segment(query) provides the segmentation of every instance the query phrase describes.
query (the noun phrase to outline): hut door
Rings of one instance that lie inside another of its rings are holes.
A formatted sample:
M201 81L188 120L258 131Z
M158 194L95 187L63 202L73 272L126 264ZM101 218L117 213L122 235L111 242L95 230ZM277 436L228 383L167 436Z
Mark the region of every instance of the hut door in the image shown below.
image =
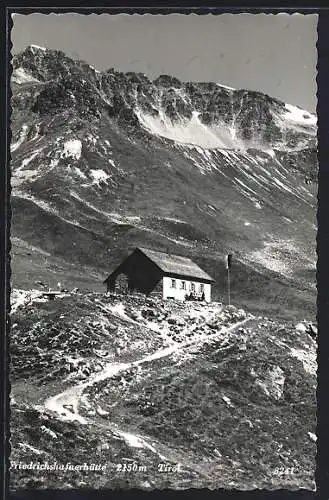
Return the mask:
M128 293L129 287L129 280L127 276L124 274L122 273L118 275L115 281L115 291L119 293Z

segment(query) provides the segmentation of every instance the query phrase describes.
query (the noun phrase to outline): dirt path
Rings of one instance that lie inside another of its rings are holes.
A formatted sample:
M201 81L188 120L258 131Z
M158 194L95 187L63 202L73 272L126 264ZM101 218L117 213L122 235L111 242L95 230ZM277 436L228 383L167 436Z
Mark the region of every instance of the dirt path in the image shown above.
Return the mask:
M190 340L176 345L161 349L134 362L114 364L110 363L99 373L90 377L88 381L78 384L67 389L59 394L49 398L44 403L45 408L58 414L59 418L64 421L76 421L82 424L93 423L79 414L79 402L84 389L93 385L98 382L111 378L122 372L126 371L135 366L137 366L159 359L169 356L187 347L201 344L215 339L222 335L238 328L255 318L247 318L226 328L224 328L213 334L194 340ZM140 448L146 448L157 454L162 460L166 459L151 443L149 438L142 436L128 433L121 430L111 423L108 423L108 428L112 428L115 433L123 438L129 446Z

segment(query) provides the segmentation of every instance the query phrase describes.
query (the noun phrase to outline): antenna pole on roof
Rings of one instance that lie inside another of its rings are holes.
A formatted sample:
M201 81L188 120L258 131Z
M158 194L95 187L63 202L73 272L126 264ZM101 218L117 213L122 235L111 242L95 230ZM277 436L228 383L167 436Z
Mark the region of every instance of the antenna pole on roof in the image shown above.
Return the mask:
M232 304L231 303L231 292L230 275L230 271L232 258L232 254L227 254L225 261L226 263L227 275L228 293L228 305Z

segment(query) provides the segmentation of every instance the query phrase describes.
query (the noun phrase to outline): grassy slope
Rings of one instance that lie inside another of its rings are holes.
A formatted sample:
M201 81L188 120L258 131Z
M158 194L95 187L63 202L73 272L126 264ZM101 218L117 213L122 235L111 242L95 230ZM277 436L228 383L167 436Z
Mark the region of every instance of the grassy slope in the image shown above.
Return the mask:
M279 276L274 279L270 276L254 270L239 263L235 263L231 276L232 283L231 290L232 303L239 307L243 307L256 314L262 314L284 320L293 320L306 319L314 321L315 317L315 292L306 287L293 287L287 282L282 282ZM107 276L109 268L104 266L103 270L85 266L78 266L63 259L41 254L38 249L28 248L21 243L12 245L11 267L12 271L12 286L27 290L31 288L42 289L37 282L41 281L51 288L56 288L59 281L64 288L71 290L74 286L84 291L104 292L103 279ZM213 299L227 303L226 276L225 270L221 268L222 262L214 259L199 258L195 260L205 269L210 270L216 282L213 288Z
M234 302L285 317L295 317L302 309L309 318L315 309L315 290L309 289L308 269L297 269L289 287L284 278L266 269L239 263L254 250L262 248L263 242L270 238L294 240L296 247L311 253L314 230L311 223L315 217L313 200L308 204L273 185L269 190L254 186L264 203L261 211L238 191L233 179L241 175L238 170L240 163L229 165L220 153L211 156L218 169L203 175L199 170L205 160L196 150L177 148L172 143L146 135L129 135L104 114L96 125L64 113L56 115L46 135L29 140L13 153L13 171L37 148L46 147L27 167L38 171L38 178L19 188L53 205L62 216L47 212L30 201L12 196L12 235L49 253L50 257L40 269L40 255L33 253L27 258L13 248L13 285L22 288L29 288L37 280L49 282L52 287L58 280L68 288L78 287L86 289L100 290L102 278L135 246L143 245L188 255L201 263L216 278L214 297L223 301L227 290L222 256L233 249L236 256L232 290ZM109 140L111 145L111 157L121 172L108 165L102 149L84 147L80 160L67 159L49 171L45 168L57 147L55 140L62 139L64 133L84 140L90 132L101 141ZM82 181L69 173L75 164L86 173L91 168L105 170L112 177L109 185L81 187ZM140 222L123 221L119 223L111 220L110 213L139 216ZM265 163L265 169L272 173L278 165L261 152L255 152ZM23 122L16 112L14 128L25 122L31 124L38 120L34 115L24 116ZM291 171L287 177L302 186L303 178L299 172ZM72 196L72 191L94 206L94 210ZM307 170L311 160L302 157L303 170ZM169 221L165 217L177 218L184 223ZM245 219L252 222L250 226L244 226ZM283 217L291 218L292 224L285 221ZM314 191L314 186L306 186L309 191ZM195 162L183 155L187 152ZM302 273L302 285L298 273ZM157 199L156 212L153 206Z
M13 215L12 224L12 235L24 236L23 244L15 243L12 248L12 282L14 287L29 289L36 286L36 281L41 281L54 288L59 281L65 288L71 289L75 287L97 291L103 290L102 282L110 271L135 245L154 246L156 238L156 248L168 249L173 252L177 251L177 245L165 237L184 235L187 241L193 241L196 231L193 227L187 226L172 229L172 224L167 228L162 226L161 233L156 229L154 234L146 230L128 224L102 223L107 228L105 234L101 234L86 224L83 228L62 219L55 214L45 211L31 201L13 197L12 202ZM306 318L313 319L315 308L315 290L310 289L305 279L303 284L286 279L279 275L261 268L257 269L236 260L232 272L232 301L257 313L261 311L279 317L289 319L299 317L301 310ZM198 236L199 240L192 249L188 250L183 246L179 251L188 255L193 252L195 261L216 279L212 292L214 299L226 301L226 274L222 258L209 248L209 243ZM37 248L28 248L29 245ZM184 230L188 231L185 236Z

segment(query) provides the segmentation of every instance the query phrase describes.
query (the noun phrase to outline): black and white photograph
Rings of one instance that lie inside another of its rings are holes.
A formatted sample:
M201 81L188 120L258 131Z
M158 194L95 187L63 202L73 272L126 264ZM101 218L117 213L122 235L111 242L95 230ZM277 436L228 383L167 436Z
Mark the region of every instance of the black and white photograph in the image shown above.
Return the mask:
M317 14L286 13L192 14L54 13L12 13L10 93L11 279L10 288L10 490L117 490L260 489L315 490L317 357L316 254L318 173L317 146Z

